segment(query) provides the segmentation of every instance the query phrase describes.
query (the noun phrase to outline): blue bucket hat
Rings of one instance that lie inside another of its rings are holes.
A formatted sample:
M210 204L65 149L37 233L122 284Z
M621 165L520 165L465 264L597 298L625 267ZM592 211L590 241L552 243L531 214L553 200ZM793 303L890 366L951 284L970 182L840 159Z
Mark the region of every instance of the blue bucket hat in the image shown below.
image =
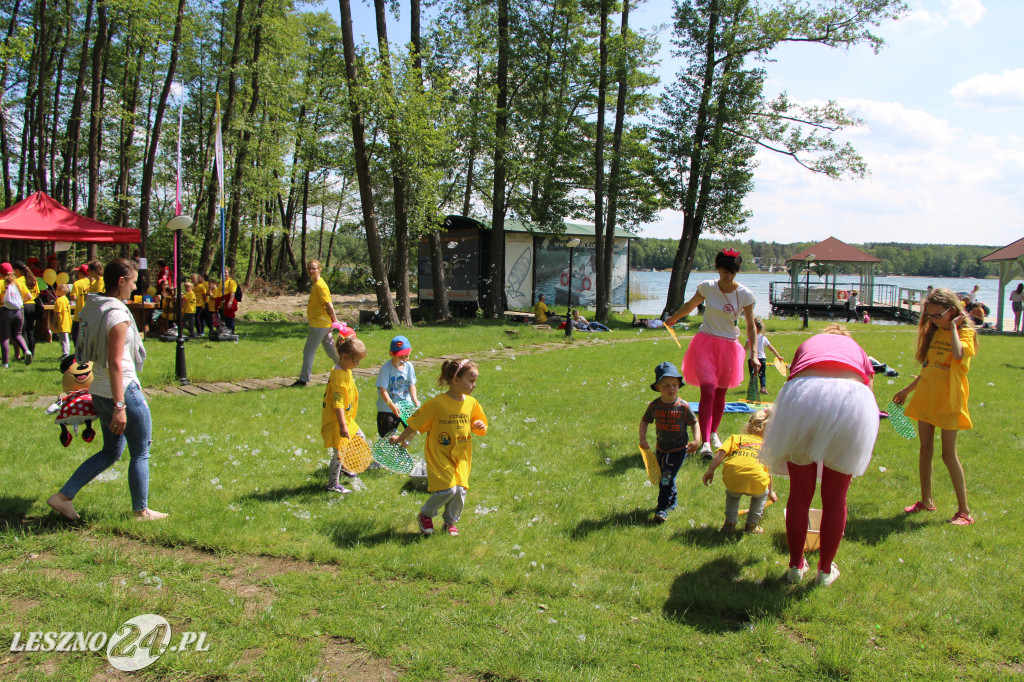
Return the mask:
M660 380L666 377L670 377L679 378L681 386L686 384L682 376L671 362L664 362L655 367L655 382L651 384L651 389L657 391L658 391L657 384Z
M390 354L397 356L406 356L410 354L412 347L410 341L405 336L399 335L391 339L390 348Z

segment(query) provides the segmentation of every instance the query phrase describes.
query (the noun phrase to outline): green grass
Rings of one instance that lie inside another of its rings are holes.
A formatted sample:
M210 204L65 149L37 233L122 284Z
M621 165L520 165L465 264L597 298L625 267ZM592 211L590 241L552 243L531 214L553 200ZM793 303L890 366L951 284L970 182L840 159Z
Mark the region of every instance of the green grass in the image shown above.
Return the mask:
M836 558L844 574L831 588L788 587L783 578L787 561L781 503L768 510L765 535L727 542L719 535L724 499L720 481L705 489L699 460L686 463L678 478L680 505L664 526L649 525L657 490L647 485L635 440L656 363L682 357L665 333L622 328L608 335L579 335L563 350L514 357L498 348L563 338L525 330L511 340L500 325L475 323L456 327L422 326L409 333L416 355L497 351L483 363L476 393L492 424L488 436L474 439L474 468L459 537L419 538L414 517L426 494L406 478L376 470L363 475L368 490L340 499L322 493L326 472L319 430L319 388L213 395L199 399L155 396L150 500L154 509L173 512L167 523L138 524L129 519L125 462L114 481L91 483L75 499L85 524L65 526L43 502L94 449L77 439L67 450L58 445L56 427L39 409L0 405L6 480L0 506L0 632L80 629L112 632L127 619L146 612L166 616L174 631L206 630L210 652L167 653L139 679L295 679L343 672L324 663L327 652L349 647L382 659L406 679L448 679L457 675L495 679L746 679L1012 678L1024 671L1024 579L1019 563L1022 496L1018 460L1024 444L1018 418L1020 339L984 336L971 372L973 429L958 441L977 525L958 529L942 522L956 510L949 478L939 460L935 469L937 514L907 518L901 508L918 497L917 447L883 423L871 467L850 489L847 535ZM189 371L224 379L296 373L305 328L255 322L243 343L189 346ZM0 652L0 677L84 679L108 670L103 654ZM855 333L867 352L901 371L901 377L875 379L880 406L911 379L913 332L908 327L875 327ZM367 433L375 432L372 379L360 379L360 423ZM146 381L173 364L172 344L152 344ZM805 335L779 332L771 341L789 358ZM372 356L381 355L392 332L365 332ZM420 371L421 398L435 392L433 371ZM745 418L726 414L722 435L740 430ZM769 321L769 332L795 331L799 321ZM640 344L593 343L593 338L638 338ZM769 389L776 394L782 378L769 368ZM696 388L685 387L683 396L696 401ZM784 501L787 481L776 484Z

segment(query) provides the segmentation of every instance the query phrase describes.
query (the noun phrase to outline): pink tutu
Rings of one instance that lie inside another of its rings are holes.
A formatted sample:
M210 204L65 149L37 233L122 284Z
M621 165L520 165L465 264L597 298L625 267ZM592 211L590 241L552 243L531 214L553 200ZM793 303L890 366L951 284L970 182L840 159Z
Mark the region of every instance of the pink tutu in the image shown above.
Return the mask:
M744 382L744 362L746 353L742 345L736 340L699 332L691 339L683 359L682 372L686 383L693 386L710 385L720 388L733 388Z

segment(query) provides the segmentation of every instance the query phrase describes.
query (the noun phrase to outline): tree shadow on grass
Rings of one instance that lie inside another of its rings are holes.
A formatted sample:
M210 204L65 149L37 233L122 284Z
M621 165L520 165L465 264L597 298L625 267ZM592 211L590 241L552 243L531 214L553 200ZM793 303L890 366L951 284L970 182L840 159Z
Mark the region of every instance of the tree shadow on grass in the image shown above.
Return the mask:
M630 511L619 512L597 519L585 519L579 522L575 528L570 532L570 537L575 540L586 539L591 533L599 531L609 527L626 526L655 526L651 518L652 511L650 507L638 507Z
M322 496L325 494L324 487L324 483L319 481L314 481L297 486L277 488L269 490L251 493L241 496L238 500L252 500L262 502L276 502L295 497L307 497Z
M356 546L374 546L387 543L393 543L405 545L420 542L422 537L418 531L413 531L391 527L381 530L374 531L372 527L368 528L365 523L354 520L340 519L331 523L326 533L338 548L344 549ZM434 532L439 533L440 529Z
M786 588L784 574L761 581L741 578L742 568L758 562L750 561L742 564L733 558L716 558L692 571L681 574L674 580L663 608L664 615L671 620L689 625L703 632L717 634L749 629L754 618L779 615L789 606L793 597L802 595L808 588L796 588L795 592Z
M727 535L721 532L718 528L709 526L707 527L696 527L677 532L673 535L673 539L680 540L686 544L711 548L729 545L748 539L743 533L736 533L732 535Z
M29 516L29 511L39 499L35 498L10 495L0 496L0 531L17 530L24 533L38 535L65 530L83 525L87 515L80 513L80 518L76 521L69 520L44 505L45 512L38 516Z

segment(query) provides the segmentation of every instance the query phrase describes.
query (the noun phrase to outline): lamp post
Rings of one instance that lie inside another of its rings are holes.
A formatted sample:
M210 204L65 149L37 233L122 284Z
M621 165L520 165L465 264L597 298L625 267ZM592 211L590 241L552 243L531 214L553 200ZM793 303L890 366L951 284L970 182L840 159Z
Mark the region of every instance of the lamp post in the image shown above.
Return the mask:
M568 278L567 301L567 310L565 334L566 338L571 338L573 322L572 317L572 303L571 299L573 278L573 258L574 248L579 245L581 240L578 238L574 238L565 243L569 248L569 265Z
M190 385L187 375L184 341L182 334L183 322L181 312L181 286L180 263L180 237L183 230L192 226L193 220L189 215L177 215L167 223L167 227L173 231L174 237L175 265L174 266L176 291L175 298L177 327L175 365L176 378L181 385Z
M804 260L806 272L805 281L805 307L803 319L803 329L806 330L809 326L809 278L811 265L812 261L817 257L812 253L806 256Z

